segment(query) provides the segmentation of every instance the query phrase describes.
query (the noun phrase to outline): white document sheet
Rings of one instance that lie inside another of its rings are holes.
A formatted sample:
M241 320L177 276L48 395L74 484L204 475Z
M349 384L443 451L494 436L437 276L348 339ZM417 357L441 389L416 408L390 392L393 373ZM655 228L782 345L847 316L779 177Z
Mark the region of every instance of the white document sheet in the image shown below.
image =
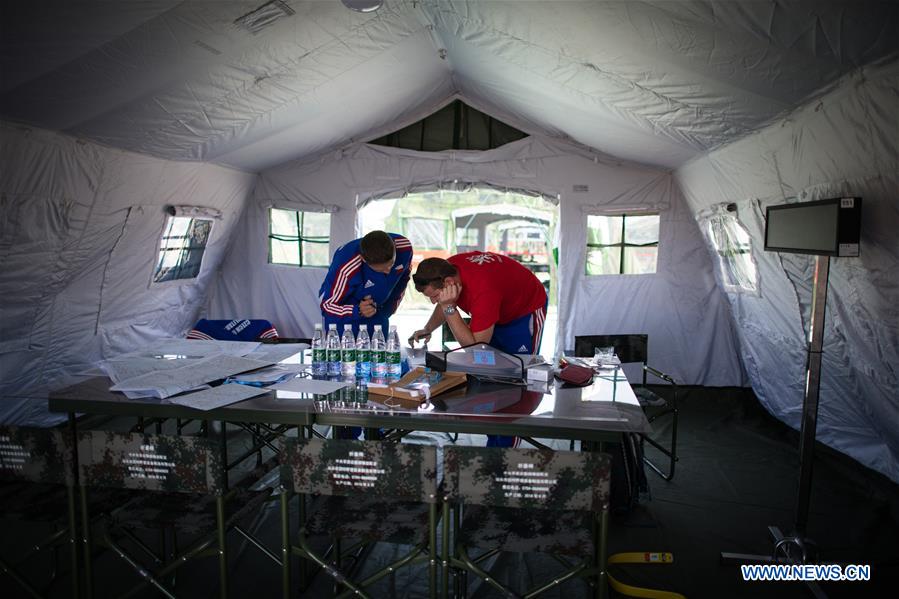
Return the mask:
M293 377L298 373L308 371L312 366L308 364L276 364L276 365L253 372L236 375L232 378L243 382L274 383L283 378Z
M115 359L99 363L99 368L112 380L114 384L152 372L182 367L196 360L174 359L162 359L150 357L136 357L121 360Z
M260 344L258 348L247 354L246 357L254 359L265 360L269 360L276 363L284 360L301 352L309 347L307 344Z
M352 383L337 381L331 381L312 379L304 377L297 377L287 381L273 385L269 389L288 391L300 393L321 394L328 394L345 387L351 386Z
M162 338L155 341L144 347L129 353L113 357L114 360L121 360L127 358L164 356L182 356L186 358L193 358L206 357L217 354L224 354L236 356L245 356L258 348L261 344L257 342L245 342L210 340L190 340L182 338Z
M270 366L271 362L261 361L240 357L224 355L215 355L203 359L189 360L187 365L176 368L151 372L126 380L112 386L109 390L128 392L128 397L133 397L133 393L142 393L142 397L151 397L166 398L209 382L247 371Z
M223 384L205 390L175 397L169 399L170 403L181 405L201 410L210 410L236 403L255 396L267 393L266 389L251 386L236 384Z

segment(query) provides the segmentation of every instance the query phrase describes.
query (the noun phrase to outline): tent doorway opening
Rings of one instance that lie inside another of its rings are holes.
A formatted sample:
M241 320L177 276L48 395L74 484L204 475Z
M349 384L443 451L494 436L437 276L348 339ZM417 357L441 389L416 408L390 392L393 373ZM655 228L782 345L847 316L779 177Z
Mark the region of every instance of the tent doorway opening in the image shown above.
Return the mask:
M547 290L549 300L540 353L548 357L554 356L558 313L557 240L558 206L539 195L473 186L462 190L443 189L405 194L402 198L370 200L358 210L358 232L362 234L378 229L404 235L410 239L414 250L412 265L413 273L421 261L430 257L446 258L457 253L479 250L493 252L514 258L534 273ZM402 340L425 324L433 309L429 299L417 292L410 281L403 300L390 322L397 325ZM428 348L439 351L443 344L442 330L434 331Z

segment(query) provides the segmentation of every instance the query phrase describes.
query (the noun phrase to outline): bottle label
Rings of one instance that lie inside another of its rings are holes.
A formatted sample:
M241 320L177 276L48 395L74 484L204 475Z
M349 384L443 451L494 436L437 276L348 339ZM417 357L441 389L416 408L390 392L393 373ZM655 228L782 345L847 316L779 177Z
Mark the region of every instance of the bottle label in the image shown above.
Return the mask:
M343 362L356 362L356 350L352 348L343 348L341 354Z
M324 362L326 359L326 350L323 348L317 348L313 350L313 362Z
M390 364L400 364L400 352L396 351L387 352L387 362Z
M382 350L373 350L371 353L371 361L374 363L381 363L385 362L385 352Z
M367 349L361 349L357 351L357 360L360 362L369 362L371 359L371 351Z
M332 349L327 349L327 361L332 362L339 362L341 354L339 349Z

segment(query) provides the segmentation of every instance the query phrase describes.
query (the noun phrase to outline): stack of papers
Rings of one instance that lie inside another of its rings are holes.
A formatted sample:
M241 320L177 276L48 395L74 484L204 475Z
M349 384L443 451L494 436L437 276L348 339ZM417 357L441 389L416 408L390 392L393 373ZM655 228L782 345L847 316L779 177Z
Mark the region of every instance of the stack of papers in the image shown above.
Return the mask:
M138 350L113 357L98 364L98 368L112 380L113 385L110 390L123 392L128 398L152 397L165 398L194 389L207 387L206 383L271 366L301 352L306 346L302 344L263 344L256 342L247 342L176 339L158 339ZM307 367L301 364L290 364L242 376L238 380L256 385L270 384L290 378ZM236 397L247 394L249 389L220 391L209 390L197 401L214 403L227 397ZM252 395L266 392L257 388ZM213 402L210 397L220 397Z
M198 387L206 383L225 378L232 375L269 366L273 362L226 355L214 355L207 358L186 360L182 365L157 370L123 380L109 388L113 391L123 391L129 398L146 397L166 398Z
M148 373L178 368L201 358L194 358L189 362L185 359L164 359L149 357L135 357L128 359L116 359L104 361L99 364L99 369L104 373L116 384Z
M258 383L264 385L285 381L293 378L299 373L309 371L310 365L304 364L277 364L267 368L233 376L232 379L243 383Z
M224 384L216 387L193 393L178 396L170 399L170 403L181 405L201 410L211 410L245 400L252 397L266 393L267 389L237 384Z
M120 360L138 357L181 358L198 358L221 354L237 356L245 356L260 347L260 342L247 342L204 340L191 340L180 338L166 338L156 340L144 348L114 357L115 360Z
M274 363L281 362L301 352L309 346L305 344L261 344L256 349L246 354L241 354L249 358L260 360L268 360Z

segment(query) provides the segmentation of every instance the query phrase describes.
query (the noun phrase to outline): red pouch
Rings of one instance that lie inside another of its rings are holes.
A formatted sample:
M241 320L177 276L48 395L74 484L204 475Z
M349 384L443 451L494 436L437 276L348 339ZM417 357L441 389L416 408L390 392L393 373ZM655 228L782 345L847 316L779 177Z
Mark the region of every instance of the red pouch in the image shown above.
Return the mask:
M560 371L558 376L563 381L570 384L578 386L584 386L590 384L593 379L594 371L590 368L585 367L570 363L568 363Z

